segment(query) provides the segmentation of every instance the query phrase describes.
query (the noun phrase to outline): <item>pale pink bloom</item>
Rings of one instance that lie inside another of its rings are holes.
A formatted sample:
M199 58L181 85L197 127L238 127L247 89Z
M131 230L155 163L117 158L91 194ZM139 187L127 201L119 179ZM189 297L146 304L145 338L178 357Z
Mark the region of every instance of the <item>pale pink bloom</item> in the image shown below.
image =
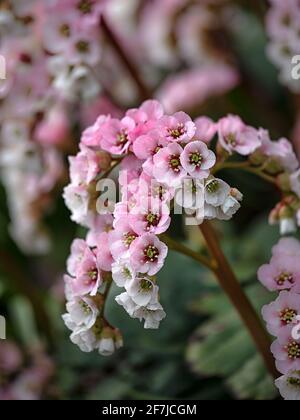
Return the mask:
M195 137L194 135L195 140L199 140L207 144L209 144L215 135L217 131L217 125L210 118L203 116L198 118L194 121L196 128Z
M133 145L133 151L137 158L144 160L151 159L162 147L167 145L167 141L161 134L159 130L153 130L146 134L141 136L136 139Z
M73 280L71 285L73 290L74 295L79 296L83 296L89 294L94 297L102 283L101 273L97 257L91 249L87 248L84 253L83 257L78 266L76 272L76 276Z
M98 30L94 31L84 31L83 33L77 32L71 37L64 53L65 58L69 64L75 66L83 64L86 64L90 66L94 66L98 64L100 60L101 56L101 42L100 42Z
M168 252L167 246L162 242L154 235L150 233L147 233L136 239L132 245L130 252L130 261L133 267L137 272L144 273L148 273L148 275L155 275L163 266L166 257Z
M41 144L46 146L51 145L55 146L62 145L68 141L68 137L70 134L70 125L68 116L64 107L60 105L57 105L52 108L45 117L37 126L34 133L34 138Z
M290 329L285 329L280 332L278 339L274 341L271 347L271 350L276 360L276 366L279 372L286 374L292 370L300 371L300 339L296 340L292 337Z
M300 277L300 267L298 261L294 257L288 256L282 255L284 256L274 256L271 260L269 264L264 265L259 269L258 274L258 278L267 289L271 291L280 290L287 290L292 289L295 287L299 287Z
M129 117L125 117L121 120L115 119L110 119L102 126L101 131L101 138L102 136L101 144L102 148L107 151L113 154L119 155L127 152L131 144L131 140L130 133L134 130L135 126L134 120Z
M294 151L292 144L288 140L283 138L278 141L271 141L268 130L260 129L259 134L262 144L261 148L260 150L268 157L276 159L281 166L288 172L292 173L296 171L299 167L299 163Z
M188 174L195 178L199 179L203 179L209 177L209 170L215 165L216 161L216 157L214 153L210 150L208 148L204 142L198 141L193 141L185 146L184 150L180 156L180 160L182 167L186 170Z
M99 311L96 304L90 298L84 297L74 297L72 300L67 302L66 307L67 310L70 315L71 320L75 323L77 327L84 329L88 329L92 328L96 321Z
M113 258L111 254L110 247L110 232L101 232L103 233L99 233L97 241L97 249L96 253L98 266L101 270L109 272L110 270L111 272L111 266L113 262Z
M166 231L169 227L171 221L170 214L170 210L168 206L163 202L158 199L150 198L144 198L142 197L139 201L136 206L132 208L129 214L129 223L132 229L139 235L149 232L157 235L162 233Z
M180 160L180 157L183 151L182 147L176 143L172 143L163 148L154 156L153 161L154 165L153 170L153 175L156 180L165 184L170 187L174 187L179 186L184 178L187 174L187 171L184 169Z
M89 127L83 132L81 140L81 144L83 144L90 147L100 147L101 145L102 133L103 126L110 121L110 116L100 115L94 124L90 127Z
M71 247L71 253L67 261L67 268L68 272L71 276L75 277L80 264L83 259L85 252L89 248L86 242L82 239L75 239L72 244Z
M288 328L290 332L292 327L297 324L296 318L300 313L300 295L295 293L286 291L282 291L277 299L273 302L268 305L265 305L262 309L262 314L264 319L267 324L267 329L272 335L277 336L281 333L282 329Z
M281 395L285 400L300 400L300 371L298 370L291 370L284 375L275 380L275 384L277 388L278 388Z
M298 258L300 258L300 242L295 238L290 237L286 238L282 238L278 243L278 244L273 247L272 252L273 256L278 257L284 256L288 256Z
M221 119L220 119L218 123L219 141L222 147L230 153L236 152L242 155L246 156L251 154L261 146L261 141L257 130L249 126L246 126L240 118L237 116L230 115Z
M195 133L196 129L195 125L191 119L186 113L182 112L178 112L171 116L165 116L160 119L159 124L159 130L163 130L161 132L164 138L169 142L178 142L178 143L182 142L186 143L190 141L193 137Z
M101 164L103 160L102 156L93 150L87 147L82 145L80 151L77 155L73 157L69 157L71 182L76 185L89 184L101 171Z
M132 244L138 236L136 232L132 228L129 223L129 217L121 218L118 224L116 229L112 231L109 237L110 245L110 250L112 255L115 260L125 257L130 249Z
M136 125L144 125L150 122L156 122L164 115L164 111L162 106L159 101L153 100L147 100L137 109L130 109L130 110L126 112L126 117L127 116L131 118L135 121Z

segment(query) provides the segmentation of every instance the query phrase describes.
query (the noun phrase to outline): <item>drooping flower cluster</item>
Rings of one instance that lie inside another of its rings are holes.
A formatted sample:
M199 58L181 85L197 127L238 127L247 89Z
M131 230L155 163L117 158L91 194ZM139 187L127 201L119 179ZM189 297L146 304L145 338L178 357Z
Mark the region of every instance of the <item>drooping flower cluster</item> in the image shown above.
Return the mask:
M292 70L296 63L292 61L293 57L299 55L299 45L300 39L299 32L300 10L300 4L298 0L287 0L283 1L277 0L271 0L271 7L267 15L266 24L268 35L270 39L270 42L268 46L268 54L273 63L280 69L280 78L281 82L290 88L293 92L298 93L300 92L300 81L292 77Z
M298 168L298 163L292 150L286 146L287 139L274 143L267 139L267 132L246 125L239 117L229 115L215 123L210 119L203 116L193 120L182 111L168 116L159 102L151 100L145 102L137 109L129 109L123 118L117 119L107 115L100 115L95 124L84 131L77 156L70 158L70 173L71 183L65 188L64 195L66 204L70 210L72 220L88 228L86 240L76 239L73 244L71 256L68 263L68 274L65 278L68 313L63 318L72 331L71 340L84 351L99 350L101 354L109 354L121 345L120 332L110 325L105 318L104 309L111 282L125 290L115 299L131 317L144 321L145 328L158 328L160 322L166 315L160 302L157 275L163 266L168 252L163 236L170 226L172 209L191 216L196 225L207 219L229 220L239 210L243 196L240 192L215 175L224 163L231 164L231 157L236 154L248 159L243 164L249 169L263 173L276 164L276 175ZM209 147L216 134L218 139L216 155ZM120 164L119 178L113 168ZM117 187L112 179L118 179ZM265 162L262 168L259 159ZM119 189L119 199L115 196Z
M271 350L276 360L276 366L278 371L284 375L275 381L276 385L285 399L292 400L300 400L300 383L299 379L300 375L300 267L299 263L300 253L300 242L296 239L287 237L282 239L272 250L272 258L269 264L262 266L258 272L258 278L267 289L271 291L279 291L279 296L275 301L265 306L262 311L263 317L267 324L267 329L276 339L271 346Z

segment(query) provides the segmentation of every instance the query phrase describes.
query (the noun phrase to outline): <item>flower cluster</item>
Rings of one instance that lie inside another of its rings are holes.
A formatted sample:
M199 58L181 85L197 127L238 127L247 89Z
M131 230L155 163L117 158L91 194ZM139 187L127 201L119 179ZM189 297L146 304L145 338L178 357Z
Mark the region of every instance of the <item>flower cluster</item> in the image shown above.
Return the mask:
M293 238L288 237L283 239L272 249L272 258L269 264L262 266L258 272L258 277L262 284L270 291L279 291L279 296L275 301L263 307L262 313L267 325L268 332L277 338L271 346L271 350L276 360L276 368L284 375L275 381L276 385L285 399L292 400L300 400L300 340L299 333L295 334L300 323L300 270L298 257L300 259L300 242Z
M300 9L300 5L298 0L288 0L284 1L276 0L271 0L271 7L267 15L266 26L270 42L268 46L268 54L270 58L279 69L280 71L280 79L282 83L288 86L293 92L298 93L300 92L300 85L299 80L292 79L292 72L293 66L292 59L295 55L299 55L299 31Z
M6 79L0 82L0 146L1 150L0 167L2 180L7 192L11 221L10 233L23 251L29 253L44 253L49 250L50 242L43 220L52 204L56 187L60 185L64 179L63 155L73 148L72 141L73 127L75 123L83 128L91 123L101 111L115 112L106 100L99 96L100 84L93 74L100 62L101 50L99 19L104 1L84 0L56 1L45 0L24 2L16 1L5 2L0 11L1 26L0 30L1 40L0 53L6 60ZM80 107L75 115L75 106L80 103Z
M100 115L94 124L83 132L78 155L70 158L70 173L71 183L65 188L64 195L66 204L70 210L72 220L88 229L86 240L76 239L73 244L66 277L67 314L63 318L72 331L71 340L86 352L97 348L102 354L108 354L121 345L120 332L109 325L104 315L105 302L112 281L125 290L115 299L132 318L143 320L145 328L158 328L160 322L166 315L159 300L159 288L156 276L163 266L169 250L164 242L164 236L170 225L172 208L178 211L178 207L199 224L206 219L230 220L240 207L243 195L214 174L226 164L231 164L231 157L235 154L248 159L242 165L259 173L276 168L275 176L298 168L298 163L292 150L287 145L287 140L272 142L265 131L248 126L239 117L230 115L221 119L216 123L203 115L193 121L184 111L170 115L166 114L161 104L154 100L148 100L136 109L129 109L121 119L113 118L109 115ZM119 164L118 189L112 181L118 176L114 169ZM216 135L217 139L216 155L210 148ZM262 169L259 159L263 159L264 165ZM119 200L115 197L119 189ZM111 172L112 179L106 179Z

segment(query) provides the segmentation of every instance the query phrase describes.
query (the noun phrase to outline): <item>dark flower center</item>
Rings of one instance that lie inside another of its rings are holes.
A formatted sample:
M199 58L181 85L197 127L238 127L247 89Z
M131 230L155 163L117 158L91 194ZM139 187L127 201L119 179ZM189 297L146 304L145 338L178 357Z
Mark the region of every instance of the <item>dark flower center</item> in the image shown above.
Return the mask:
M287 308L280 312L280 320L286 325L290 324L294 319L297 314L298 313L294 310L289 308Z
M190 164L191 164L197 167L198 168L200 168L203 161L203 157L201 153L198 151L197 151L190 154L189 159Z
M93 10L94 1L92 0L81 0L78 4L77 8L84 14L90 14Z
M154 246L153 245L149 245L144 249L144 253L145 261L148 262L154 262L158 259L159 253L158 249Z
M76 45L76 50L77 48L78 52L83 53L88 53L90 49L90 46L88 42L83 40L79 40L81 41L78 41Z
M133 233L126 233L122 236L124 236L123 242L127 248L128 247L129 247L136 238L137 236Z
M124 145L125 144L128 142L128 136L127 132L123 130L123 131L120 132L117 136L117 140L118 144Z
M150 228L150 226L157 226L159 222L159 217L158 215L151 212L145 216L145 219L148 224L148 228Z
M180 155L178 155L172 154L169 161L169 165L172 170L177 173L180 172L180 165L181 167L180 160Z
M177 127L172 129L168 129L168 131L171 137L173 137L175 139L179 139L185 133L185 129L183 124L181 122Z
M294 283L293 275L292 273L284 272L279 275L279 276L275 278L276 283L280 286L284 285L287 281L288 282L292 284Z
M289 359L296 359L300 358L300 346L296 341L292 341L286 346L285 347L285 348L287 351Z
M220 185L218 181L216 180L212 180L214 181L209 182L209 184L207 184L206 189L209 193L216 193L219 189Z
M60 29L60 33L63 37L68 38L70 37L71 33L70 26L68 24L65 24L61 25Z

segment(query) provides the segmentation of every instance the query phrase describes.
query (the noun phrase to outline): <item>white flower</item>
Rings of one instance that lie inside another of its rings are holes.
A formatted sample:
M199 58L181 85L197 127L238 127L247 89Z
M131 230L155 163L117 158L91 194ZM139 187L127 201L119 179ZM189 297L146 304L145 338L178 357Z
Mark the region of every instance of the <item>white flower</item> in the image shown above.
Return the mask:
M126 287L126 284L135 278L136 274L134 269L131 266L129 262L126 258L124 260L123 258L118 260L112 264L112 275L113 279L117 286L122 287Z
M275 380L275 384L279 390L280 393L285 400L300 400L300 371L291 371Z
M67 310L70 315L71 319L76 325L84 328L89 329L95 324L99 311L97 307L94 302L90 299L86 298L80 298L78 297L66 304Z
M157 301L158 302L154 302L146 307L141 307L135 311L134 317L140 319L140 320L144 319L144 328L147 329L156 329L159 327L160 323L166 316L166 314L161 304Z
M129 293L125 292L116 297L115 299L118 304L122 306L129 315L132 318L135 311L138 307L136 304L128 294Z
M143 277L145 278L135 278L129 283L125 287L128 294L135 303L140 306L147 306L150 302L158 293L158 286L154 285L154 284L149 278Z
M71 219L75 222L84 226L86 225L88 217L88 213L89 195L87 189L83 185L77 186L70 184L64 189L63 197L65 201L66 206L68 207L71 212Z
M70 337L72 343L78 345L81 351L86 352L90 352L94 350L96 345L96 338L94 333L92 329L86 330L82 330L79 328L74 330Z
M214 178L213 178L206 183L205 188L205 201L206 203L215 207L218 207L224 204L226 200L230 193L230 187L227 183L220 179Z
M240 209L241 205L240 205L239 201L230 195L229 195L221 207L221 209L223 214L218 215L221 219L222 220L230 220L236 212Z
M124 307L124 308L131 317L139 319L141 321L145 319L144 328L149 329L157 329L159 326L161 320L165 318L166 314L161 305L158 301L158 288L156 288L150 302L145 306L140 306L136 304L128 294L129 293L125 292L118 296L116 298L117 303Z
M99 343L98 346L98 350L100 354L104 356L108 356L112 355L115 351L115 346L113 338L102 338Z
M282 218L280 221L280 234L283 235L287 235L293 233L294 233L297 231L297 227L295 218L291 217L292 218Z

